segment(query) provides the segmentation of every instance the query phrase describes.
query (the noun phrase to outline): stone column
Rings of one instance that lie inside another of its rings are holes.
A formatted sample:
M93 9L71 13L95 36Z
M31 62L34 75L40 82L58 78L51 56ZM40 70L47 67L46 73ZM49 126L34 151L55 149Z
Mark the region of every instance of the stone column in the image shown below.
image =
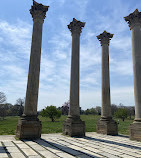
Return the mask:
M123 18L125 19L125 20L129 25L131 31L132 43L132 49L133 67L133 71L134 85L134 89L135 107L135 118L133 124L130 125L130 139L135 140L141 141L141 12L140 12L136 9L135 11L128 16Z
M80 119L80 115L79 98L79 65L80 47L80 36L82 28L86 25L85 24L84 22L77 21L74 17L73 20L68 26L68 27L72 34L72 44L71 61L71 71L70 96L70 102L69 113L68 117L64 123L63 128L63 134L71 136L84 136L85 134L85 122Z
M31 51L29 68L28 79L26 95L24 111L24 113L18 122L16 134L17 137L21 139L36 138L40 138L41 134L41 122L37 117L37 113L38 93L39 85L40 65L41 52L42 34L42 28L44 20L46 16L46 12L48 11L48 6L44 6L41 4L36 3L38 2L33 1L33 5L30 10L33 20L33 29L32 38Z
M114 35L109 33L105 31L103 33L98 36L97 37L101 44L102 48L102 105L101 114L101 118L97 123L97 133L100 133L110 135L117 135L118 133L117 127L117 123L112 119L111 112L111 108L110 91L110 83L109 66L109 42L113 36Z

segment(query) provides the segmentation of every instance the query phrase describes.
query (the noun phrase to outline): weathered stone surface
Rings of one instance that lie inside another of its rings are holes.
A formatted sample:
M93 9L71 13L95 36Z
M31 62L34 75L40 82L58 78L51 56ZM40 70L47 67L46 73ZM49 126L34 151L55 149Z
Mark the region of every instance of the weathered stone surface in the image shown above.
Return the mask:
M75 119L77 120L70 118L68 118L64 123L63 129L63 133L64 135L68 135L72 137L75 136L81 136L79 137L84 136L85 136L85 122L80 119Z
M11 154L12 158L27 158L21 153L11 153L10 156Z
M117 135L118 133L118 127L117 122L111 119L109 120L104 120L100 119L97 123L96 129L97 131L97 133L111 135Z
M135 158L133 157L140 158L141 156L141 143L136 141L130 141L128 137L123 135L121 136L115 136L99 134L94 132L88 132L85 137L81 138L77 137L67 137L61 134L44 134L41 139L30 141L25 140L23 141L12 141L10 137L9 136L10 140L8 142L8 138L5 142L0 142L1 143L0 158L9 158L7 157L16 158L37 158L41 157L52 158L56 158L60 157L65 158L78 157L83 158L90 157L101 158L105 157L114 158ZM15 153L13 149L17 149L15 151ZM8 149L9 153L7 151ZM13 138L14 140L14 135Z
M130 127L130 139L136 140L140 140L141 142L141 130L140 126L141 122L141 43L141 12L140 12L136 9L135 11L128 16L126 17L124 17L126 22L128 23L131 31L132 43L132 49L133 67L133 71L134 85L134 89L135 107L135 119L133 123ZM139 124L139 128L138 126Z
M84 122L80 120L80 115L79 98L79 69L80 43L80 33L82 32L82 28L86 25L85 24L84 22L77 21L74 17L73 20L68 26L68 29L71 31L72 35L72 44L71 61L71 75L70 92L70 101L69 114L67 120L64 122L63 127L63 134L71 136L84 136L85 130L85 124Z
M35 119L37 117L37 113L38 93L39 86L40 66L41 53L42 33L42 28L44 20L45 16L46 18L46 13L48 10L48 6L44 6L34 1L33 0L33 5L30 10L30 12L33 18L33 29L32 38L31 51L29 68L28 79L26 94L25 104L23 118L21 118L18 122L16 134L17 137L21 139L26 138L24 139L39 138L41 135L41 123L39 120Z
M9 140L14 141L15 140L14 136L15 138L15 135L0 135L0 141L8 141L6 140L11 141Z
M28 158L42 158L42 157L38 155L36 156L28 156Z
M41 137L41 130L42 126L41 121L37 120L33 120L19 119L18 122L17 126L16 137L22 139L37 139Z
M30 147L27 145L23 142L24 143L20 144L15 143L17 147L18 146L20 149L28 149Z
M54 158L58 156L54 155L56 154L51 152L47 150L45 151L41 151L40 154L44 156L46 158Z
M110 90L110 82L109 65L109 42L113 36L114 35L109 33L105 31L103 33L98 36L97 37L101 44L102 48L102 100L101 117L102 117L106 118L111 117L111 107Z
M84 154L83 155L79 155L75 157L77 158L91 158L91 157Z
M5 153L0 153L0 158L9 158L7 154Z
M68 154L68 153L61 152L56 154L59 155L57 156L68 158L74 158L74 156Z
M32 8L31 6L30 12L33 18L33 29L32 36L31 51L29 68L28 79L26 95L25 103L24 114L28 116L29 115L37 115L37 111L38 93L39 85L40 67L41 50L42 36L42 29L45 16L46 13L48 9L48 7L41 5L43 4L38 4L38 3L34 1L33 4Z
M16 146L10 141L5 141L7 142L3 142L5 146L12 147ZM3 140L2 139L2 141L3 141Z
M109 65L109 43L111 39L113 36L114 35L109 33L105 31L103 33L97 36L97 37L101 44L102 48L102 103L101 114L101 118L97 123L97 132L103 134L113 135L117 135L118 131L117 124L113 119L112 121L111 110L111 106L110 89L110 82Z
M32 148L23 148L22 151L28 156L37 156L38 155L36 151L35 153L34 149L33 151Z
M18 148L16 147L6 147L8 152L10 153L14 153L12 152L16 153L20 152Z
M130 139L133 140L141 141L141 122L133 122L132 125L131 123L129 128L130 130L129 129L130 135Z

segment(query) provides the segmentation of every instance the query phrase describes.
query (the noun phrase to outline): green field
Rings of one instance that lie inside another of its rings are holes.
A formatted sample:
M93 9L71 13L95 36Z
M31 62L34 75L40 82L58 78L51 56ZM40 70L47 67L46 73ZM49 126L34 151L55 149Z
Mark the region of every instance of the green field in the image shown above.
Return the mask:
M59 119L55 121L57 122L51 122L49 118L39 117L39 118L42 122L42 133L46 134L49 133L61 133L62 131L62 125L64 121L66 118L66 116L63 116ZM19 117L7 117L3 120L0 120L0 135L15 135L17 122ZM81 119L85 121L86 127L86 132L95 132L96 130L96 123L100 116L92 115L81 115ZM131 120L127 119L126 118L124 122L120 119L119 118L119 123L118 128L119 134L129 135L129 129L128 129L131 122L132 124L133 120L133 119Z

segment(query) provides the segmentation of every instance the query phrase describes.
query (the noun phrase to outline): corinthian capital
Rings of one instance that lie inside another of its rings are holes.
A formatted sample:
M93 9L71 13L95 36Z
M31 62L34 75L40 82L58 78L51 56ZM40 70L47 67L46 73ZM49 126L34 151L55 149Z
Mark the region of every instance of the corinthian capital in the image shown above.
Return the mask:
M101 46L104 44L108 44L109 46L109 41L110 41L114 34L111 34L105 31L103 33L97 36L97 37L101 44Z
M45 6L36 2L33 0L33 6L31 6L30 12L32 16L33 20L38 19L44 20L46 16L46 12L48 11L49 6Z
M141 12L137 11L139 10L137 8L133 13L129 14L129 16L124 17L125 20L128 24L131 30L134 26L138 25L141 26Z
M70 22L69 26L68 24L68 29L73 33L71 34L75 33L79 33L79 35L82 31L82 29L85 25L85 22L77 21L74 17L72 22Z

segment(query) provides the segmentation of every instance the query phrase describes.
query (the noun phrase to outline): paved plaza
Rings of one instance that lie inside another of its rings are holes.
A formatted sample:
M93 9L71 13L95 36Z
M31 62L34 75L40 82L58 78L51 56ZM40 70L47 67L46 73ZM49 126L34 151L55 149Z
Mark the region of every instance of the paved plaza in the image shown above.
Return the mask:
M0 149L0 158L54 158L59 158L57 157L66 158L71 158L75 157L80 158L88 158L92 157L97 158L106 158L104 157L113 158L132 158L136 157L137 158L141 157L141 143L136 141L132 141L126 136L110 136L98 134L94 132L90 132L92 133L86 133L86 137L80 138L75 138L64 136L61 134L43 134L41 139L36 140L32 141L23 140L23 141L19 140L15 140L14 136L0 136L0 140L1 144Z

